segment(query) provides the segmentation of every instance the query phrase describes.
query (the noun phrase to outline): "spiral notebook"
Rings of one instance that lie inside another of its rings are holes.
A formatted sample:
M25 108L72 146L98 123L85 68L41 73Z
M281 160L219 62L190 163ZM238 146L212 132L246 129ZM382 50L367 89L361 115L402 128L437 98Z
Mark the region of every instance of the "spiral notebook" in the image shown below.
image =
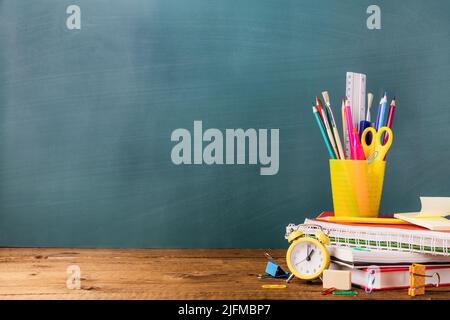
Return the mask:
M450 255L450 231L434 231L414 225L374 225L350 223L345 224L320 221L316 219L306 219L303 225L297 225L291 224L286 227L286 237L293 231L298 229L307 234L313 235L318 229L322 228L328 235L331 241L331 245L340 246L344 246L382 250L388 250L412 252L424 253L440 255ZM333 213L323 213L318 217L323 217L333 215Z

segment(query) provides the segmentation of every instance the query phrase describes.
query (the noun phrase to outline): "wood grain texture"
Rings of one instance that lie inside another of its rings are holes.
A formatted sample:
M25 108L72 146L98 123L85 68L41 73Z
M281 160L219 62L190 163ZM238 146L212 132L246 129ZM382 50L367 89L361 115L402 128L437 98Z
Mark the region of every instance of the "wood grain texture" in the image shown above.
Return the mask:
M192 250L167 249L12 249L2 248L0 252L0 299L272 299L411 299L405 290L378 292L369 295L360 290L357 297L321 296L322 287L320 283L309 284L296 279L285 289L274 290L261 288L261 284L280 284L282 280L265 279L259 280L256 275L263 272L266 262L263 250L238 249ZM73 263L81 267L81 290L71 290L66 288L66 268ZM447 287L427 290L427 295L414 299L450 299L450 291ZM271 254L284 267L284 250L272 250Z
M377 103L386 89L390 97L397 96L393 146L389 152L381 208L381 213L412 212L420 210L419 195L449 195L450 149L450 111L447 94L450 83L449 0L401 0L376 0L382 11L382 30L367 30L367 9L372 1L335 1L187 0L72 1L81 7L81 30L68 30L66 9L70 1L51 0L31 1L0 1L0 247L182 248L285 248L284 229L289 222L301 223L304 219L332 209L328 157L310 108L311 99L327 89L340 127L339 102L345 95L345 71L367 73L367 91L375 94L372 119L376 119ZM203 120L203 128L232 129L279 129L279 173L274 176L260 176L260 165L175 165L171 159L171 133L178 128L188 129L193 134L193 120Z

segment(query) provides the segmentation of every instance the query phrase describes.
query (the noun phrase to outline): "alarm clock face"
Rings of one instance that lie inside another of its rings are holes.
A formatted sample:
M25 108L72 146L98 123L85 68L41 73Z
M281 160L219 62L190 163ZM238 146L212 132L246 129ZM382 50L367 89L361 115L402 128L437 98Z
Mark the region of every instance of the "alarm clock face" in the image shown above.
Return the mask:
M328 266L330 261L328 252L327 252L325 247L315 239L310 239L304 238L292 244L291 248L289 250L287 259L289 268L295 276L301 279L309 280L318 278Z

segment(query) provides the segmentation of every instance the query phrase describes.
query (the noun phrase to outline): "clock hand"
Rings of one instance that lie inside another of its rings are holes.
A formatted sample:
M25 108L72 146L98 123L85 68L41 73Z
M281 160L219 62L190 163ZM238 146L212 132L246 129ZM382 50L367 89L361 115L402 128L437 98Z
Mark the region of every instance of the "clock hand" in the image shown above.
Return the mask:
M309 253L308 249L305 256L306 257L294 264L297 265L304 261L308 259Z
M311 257L311 256L314 252L314 250L311 250L311 251L306 258L307 261L310 261Z

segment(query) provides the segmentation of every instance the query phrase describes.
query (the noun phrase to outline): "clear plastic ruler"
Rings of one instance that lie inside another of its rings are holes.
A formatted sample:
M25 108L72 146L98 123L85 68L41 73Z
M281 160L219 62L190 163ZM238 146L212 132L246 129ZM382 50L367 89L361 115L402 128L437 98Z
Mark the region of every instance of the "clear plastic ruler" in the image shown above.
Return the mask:
M346 77L346 95L349 101L351 107L353 127L359 130L359 125L360 121L365 120L366 100L366 75L352 72L347 72Z

